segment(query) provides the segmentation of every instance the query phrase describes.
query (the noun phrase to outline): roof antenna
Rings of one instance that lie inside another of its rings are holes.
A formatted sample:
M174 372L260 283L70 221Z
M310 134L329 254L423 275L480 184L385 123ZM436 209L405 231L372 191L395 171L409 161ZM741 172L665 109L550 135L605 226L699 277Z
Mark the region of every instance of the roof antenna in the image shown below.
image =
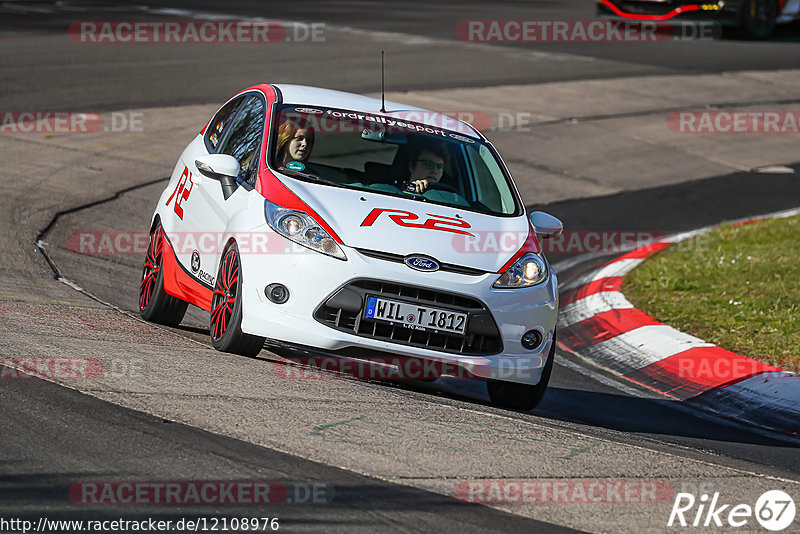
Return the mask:
M384 61L384 49L381 52L381 100L382 104L380 112L386 113L385 106L385 94Z

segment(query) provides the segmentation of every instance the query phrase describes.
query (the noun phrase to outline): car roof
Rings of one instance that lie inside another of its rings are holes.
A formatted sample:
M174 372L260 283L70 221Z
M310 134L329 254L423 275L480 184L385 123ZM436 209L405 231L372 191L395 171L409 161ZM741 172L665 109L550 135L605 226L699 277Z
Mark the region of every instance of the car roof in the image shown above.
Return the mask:
M334 108L402 119L438 128L445 129L478 139L484 138L471 126L467 123L438 112L387 100L385 104L386 112L381 112L381 99L345 92L309 86L286 84L272 84L282 95L282 99L284 104Z

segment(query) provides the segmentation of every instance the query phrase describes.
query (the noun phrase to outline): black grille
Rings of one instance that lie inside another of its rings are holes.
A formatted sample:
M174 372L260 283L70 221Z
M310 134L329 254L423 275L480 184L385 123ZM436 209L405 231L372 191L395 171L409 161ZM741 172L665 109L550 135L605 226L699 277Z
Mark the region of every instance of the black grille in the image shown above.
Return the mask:
M496 354L502 351L502 341L496 325L489 311L479 300L465 296L422 287L375 280L362 279L350 282L335 292L316 309L314 316L316 320L335 329L364 337L445 352L466 355L485 355ZM384 322L363 318L363 305L368 295L379 296L409 303L427 305L467 314L467 335L463 336L440 332L415 330Z
M487 271L448 263L440 263L440 270L442 271L473 276L480 276L488 273ZM397 263L404 263L406 257L402 255L366 249L356 249L363 255L374 258Z

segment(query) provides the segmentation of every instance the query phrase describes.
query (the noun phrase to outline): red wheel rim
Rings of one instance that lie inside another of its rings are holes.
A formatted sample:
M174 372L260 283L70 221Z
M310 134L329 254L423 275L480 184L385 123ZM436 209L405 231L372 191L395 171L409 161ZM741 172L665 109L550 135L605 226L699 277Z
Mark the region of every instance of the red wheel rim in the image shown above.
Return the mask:
M239 268L238 255L236 249L230 249L225 255L223 259L220 275L216 280L213 295L210 319L212 339L219 340L224 334L230 322L237 291L237 284L239 273Z
M139 304L140 310L144 310L150 302L161 267L163 247L163 232L160 226L151 237L144 264L142 279L140 285Z

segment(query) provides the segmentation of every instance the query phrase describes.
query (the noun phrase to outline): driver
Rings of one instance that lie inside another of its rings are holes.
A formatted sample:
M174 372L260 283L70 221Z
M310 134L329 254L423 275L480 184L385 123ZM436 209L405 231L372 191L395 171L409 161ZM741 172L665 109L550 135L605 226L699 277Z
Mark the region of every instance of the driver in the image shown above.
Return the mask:
M409 183L414 186L415 193L424 193L429 187L430 183L437 183L442 177L448 154L445 148L440 146L430 146L415 150L411 153L411 157L409 163Z
M279 167L285 167L288 162L295 161L305 163L310 155L313 148L314 140L314 129L304 123L298 123L292 120L288 120L279 125L277 147L276 151L277 157L277 163Z

